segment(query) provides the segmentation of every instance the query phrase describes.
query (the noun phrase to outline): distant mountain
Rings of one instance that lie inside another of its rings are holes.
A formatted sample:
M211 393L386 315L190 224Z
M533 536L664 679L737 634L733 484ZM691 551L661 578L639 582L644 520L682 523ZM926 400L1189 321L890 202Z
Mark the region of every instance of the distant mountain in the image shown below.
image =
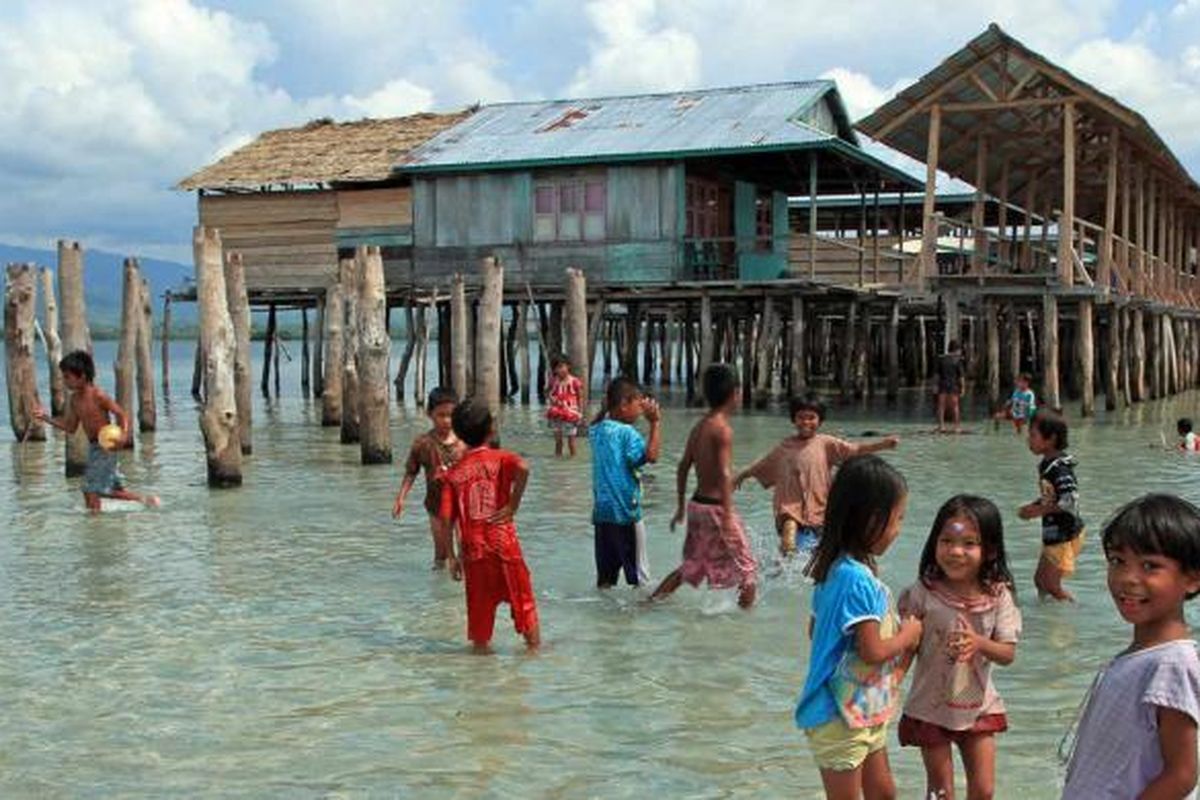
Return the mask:
M95 335L105 335L119 328L122 299L122 274L124 255L85 249L84 258L85 300L89 323ZM144 277L148 279L155 302L154 309L156 320L161 310L161 298L166 290L180 288L193 280L194 271L191 265L149 258L139 258L139 263ZM57 264L57 254L53 251L14 246L0 243L0 264L30 262L55 269ZM172 327L190 328L196 323L196 306L190 302L172 306Z

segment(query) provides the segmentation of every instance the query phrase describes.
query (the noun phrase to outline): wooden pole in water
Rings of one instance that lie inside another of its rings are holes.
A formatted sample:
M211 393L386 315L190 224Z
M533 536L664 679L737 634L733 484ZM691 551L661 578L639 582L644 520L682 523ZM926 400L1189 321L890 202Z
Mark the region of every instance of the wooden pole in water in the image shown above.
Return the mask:
M462 274L456 273L452 278L449 304L450 312L450 331L451 335L450 350L452 362L451 371L451 384L456 395L461 399L470 394L467 371L468 345L468 326L467 317L468 311L465 292L465 282Z
M520 401L522 405L529 405L531 401L531 390L532 368L530 354L529 327L529 305L519 301L514 306L515 319L513 324L517 326L516 356L518 365L518 380L520 388Z
M415 331L414 306L411 296L405 303L405 332L406 342L394 382L396 399L398 403L403 404L405 397L405 386L407 374L414 354L416 344Z
M886 371L887 369L885 396L888 403L894 403L898 400L900 379L899 341L900 335L900 321L901 317L899 300L894 300L889 305L889 323L885 341Z
M702 385L702 379L709 366L713 363L713 323L711 299L707 292L702 292L700 300L699 325L699 347L698 368L696 374ZM702 389L697 395L700 399L704 401Z
M305 306L300 309L301 313L301 393L303 397L308 398L311 390L310 377L309 325L308 320L308 308Z
M588 329L587 362L588 387L586 387L590 397L590 389L596 358L596 349L599 343L605 314L605 301L603 296L598 296L593 307L592 317Z
M501 405L499 371L499 349L501 318L503 299L503 267L495 257L484 257L480 264L482 284L479 306L479 317L476 329L476 346L477 362L475 395L486 403L493 415L499 415Z
M1118 406L1120 365L1123 357L1121 343L1121 311L1115 301L1109 306L1107 336L1107 358L1105 364L1105 375L1106 379L1105 388L1105 408L1109 411L1115 410Z
M161 352L160 356L162 376L162 389L165 402L169 403L170 395L170 354L169 349L171 325L171 314L172 296L169 290L164 293L161 338Z
M571 268L566 270L566 288L564 310L566 354L582 384L582 394L580 408L585 411L588 406L591 368L588 359L588 326L586 296L586 279L582 270Z
M35 362L35 330L37 295L34 264L9 264L6 273L5 304L4 313L6 376L10 422L17 442L44 441L46 437L44 424L33 415L39 406Z
M339 281L342 287L343 304L342 351L342 407L340 441L344 444L354 444L360 442L358 347L358 276L361 271L361 247L354 258L341 259L339 266Z
M662 336L662 345L661 364L660 385L665 387L671 384L674 361L676 313L674 306L670 305L667 309L663 325L661 330Z
M684 365L685 403L694 404L696 400L695 393L694 346L693 348L694 334L692 316L692 307L690 302L685 301L682 337L684 347L682 357Z
M203 404L204 398L203 386L205 357L202 340L198 337L195 346L194 351L193 372L191 386L191 394L195 402Z
M625 332L620 363L620 370L623 375L635 381L638 379L637 347L641 325L641 308L639 303L635 301L626 302L627 310L625 321Z
M388 365L390 341L386 326L387 303L383 262L380 247L360 247L358 316L359 357L360 371L359 404L361 460L364 465L392 463L392 453L389 422L389 374Z
M343 373L342 369L344 312L341 283L335 283L326 288L325 311L325 321L326 325L324 363L325 367L322 397L322 427L339 427L341 423L343 400Z
M1078 313L1078 335L1077 340L1081 395L1081 416L1085 417L1094 415L1094 383L1095 361L1094 336L1094 305L1092 300L1087 297L1079 300Z
M251 317L243 258L240 253L231 252L226 255L224 266L224 281L226 301L234 335L234 358L233 362L234 394L238 415L240 448L244 456L252 453L252 373L250 337ZM268 358L270 354L270 339L274 336L276 323L274 305L270 308L267 335L269 341L264 344ZM264 358L263 389L266 397L266 381L269 369L268 360Z
M319 399L323 396L324 388L324 345L325 323L325 306L326 300L324 294L318 293L315 300L315 318L314 322L315 334L315 341L312 356L312 377L311 382L313 397Z
M848 305L844 334L840 350L841 360L839 367L839 389L843 399L848 399L853 395L856 348L855 342L858 326L859 304L857 300L851 300Z
M83 251L78 242L59 240L57 244L59 293L62 309L62 341L64 353L82 351L92 353L92 342L86 316L83 279L84 257ZM87 435L80 426L74 433L66 436L65 474L69 477L81 475L85 472L89 444Z
M771 342L774 325L775 307L775 300L769 296L763 298L762 311L758 320L758 339L755 343L753 354L754 362L751 366L751 373L754 377L754 389L752 397L755 408L766 408L771 392Z
M1006 352L1005 356L1006 374L1002 373L1002 382L1006 380L1011 385L1021 373L1021 333L1018 315L1014 304L1010 301L1004 304L1004 328L1005 334L1002 338Z
M1163 389L1162 372L1164 363L1163 356L1163 341L1161 315L1151 311L1149 321L1151 342L1149 350L1150 364L1150 399L1159 399L1163 397Z
M236 342L233 324L229 311L223 266L221 239L217 229L196 226L193 239L198 303L199 307L201 348L204 355L206 396L200 415L200 425L205 443L208 485L216 488L235 486L242 484L242 464L234 373L236 354Z
M269 304L267 325L263 342L263 363L261 373L260 390L264 399L270 399L270 379L273 349L275 344L277 319L275 303Z
M1135 308L1132 313L1131 329L1133 344L1131 358L1132 362L1131 391L1133 402L1140 402L1147 399L1147 392L1145 363L1146 351L1145 326L1144 311L1140 308Z
M52 415L59 416L65 411L65 389L59 363L63 356L58 306L55 294L54 277L53 272L43 266L39 271L44 312L43 331L45 339L49 378L50 406Z
M423 408L426 403L426 379L428 342L429 334L427 320L427 309L425 305L418 305L415 314L415 335L416 339L415 358L414 392L416 405ZM430 307L436 309L436 304Z
M141 433L156 430L157 416L152 359L152 334L153 330L152 301L148 279L142 278L139 283L139 295L140 317L136 345L137 388L138 402L138 422Z
M1060 389L1058 327L1058 306L1056 296L1047 293L1043 297L1042 332L1043 382L1043 394L1047 404L1053 409L1060 408Z

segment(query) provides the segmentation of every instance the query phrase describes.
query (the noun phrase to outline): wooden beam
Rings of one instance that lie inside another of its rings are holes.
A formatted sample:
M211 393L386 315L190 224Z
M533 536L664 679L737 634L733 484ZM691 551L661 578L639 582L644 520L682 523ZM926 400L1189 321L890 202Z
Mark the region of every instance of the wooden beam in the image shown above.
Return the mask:
M1023 98L1019 99L953 103L942 104L943 113L956 113L997 111L1048 106L1055 107L1085 101L1081 95L1064 95L1044 98Z
M980 136L977 141L975 173L973 182L976 189L972 212L972 223L974 238L974 244L971 259L972 271L977 272L981 271L985 260L987 239L984 230L987 190L988 166L988 137Z
M976 68L968 73L968 79L983 95L987 97L993 102L1001 102L1001 98L987 84L980 76Z
M1120 140L1119 129L1114 127L1109 137L1103 240L1101 246L1098 270L1098 281L1101 288L1106 291L1110 288L1112 266L1114 256L1113 252L1117 202L1117 175Z
M937 225L934 218L936 195L936 179L939 157L941 112L939 106L934 105L930 108L926 157L927 167L925 193L923 199L922 234L922 253L918 269L918 289L924 289L926 276L936 274L936 259Z
M1063 137L1063 190L1062 215L1059 221L1059 277L1064 286L1071 286L1074 281L1074 252L1072 232L1074 228L1075 208L1075 104L1071 102L1063 105L1062 133Z

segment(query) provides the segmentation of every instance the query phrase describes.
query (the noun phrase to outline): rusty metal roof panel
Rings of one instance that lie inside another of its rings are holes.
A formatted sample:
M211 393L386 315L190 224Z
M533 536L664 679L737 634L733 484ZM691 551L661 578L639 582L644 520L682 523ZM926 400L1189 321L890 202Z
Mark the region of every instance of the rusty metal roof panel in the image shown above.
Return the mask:
M809 146L838 139L856 145L856 139L833 81L820 80L631 96L510 103L485 106L463 122L448 129L410 152L396 166L397 170L418 172L561 163L629 160L703 153L732 153ZM835 133L813 123L816 105L826 97Z

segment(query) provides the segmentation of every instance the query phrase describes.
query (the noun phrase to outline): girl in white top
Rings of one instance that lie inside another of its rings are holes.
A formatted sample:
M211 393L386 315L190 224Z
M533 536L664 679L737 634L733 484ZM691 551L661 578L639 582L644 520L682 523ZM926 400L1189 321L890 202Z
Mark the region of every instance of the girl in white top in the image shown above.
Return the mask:
M1070 754L1063 800L1187 798L1197 783L1197 726L1200 721L1200 662L1184 614L1184 602L1200 593L1200 509L1170 494L1151 494L1120 509L1103 532L1103 544L1108 563L1107 584L1121 618L1133 625L1133 642L1104 667L1091 685Z
M928 786L923 797L954 800L954 746L958 749L965 767L968 799L991 798L995 790L995 734L1007 730L1005 707L992 682L991 664L1009 665L1014 660L1022 621L1013 597L1013 580L1006 561L1001 514L991 501L971 495L955 495L939 509L921 558L918 582L900 595L900 613L919 617L924 625L912 685L899 726L899 743L920 748Z

